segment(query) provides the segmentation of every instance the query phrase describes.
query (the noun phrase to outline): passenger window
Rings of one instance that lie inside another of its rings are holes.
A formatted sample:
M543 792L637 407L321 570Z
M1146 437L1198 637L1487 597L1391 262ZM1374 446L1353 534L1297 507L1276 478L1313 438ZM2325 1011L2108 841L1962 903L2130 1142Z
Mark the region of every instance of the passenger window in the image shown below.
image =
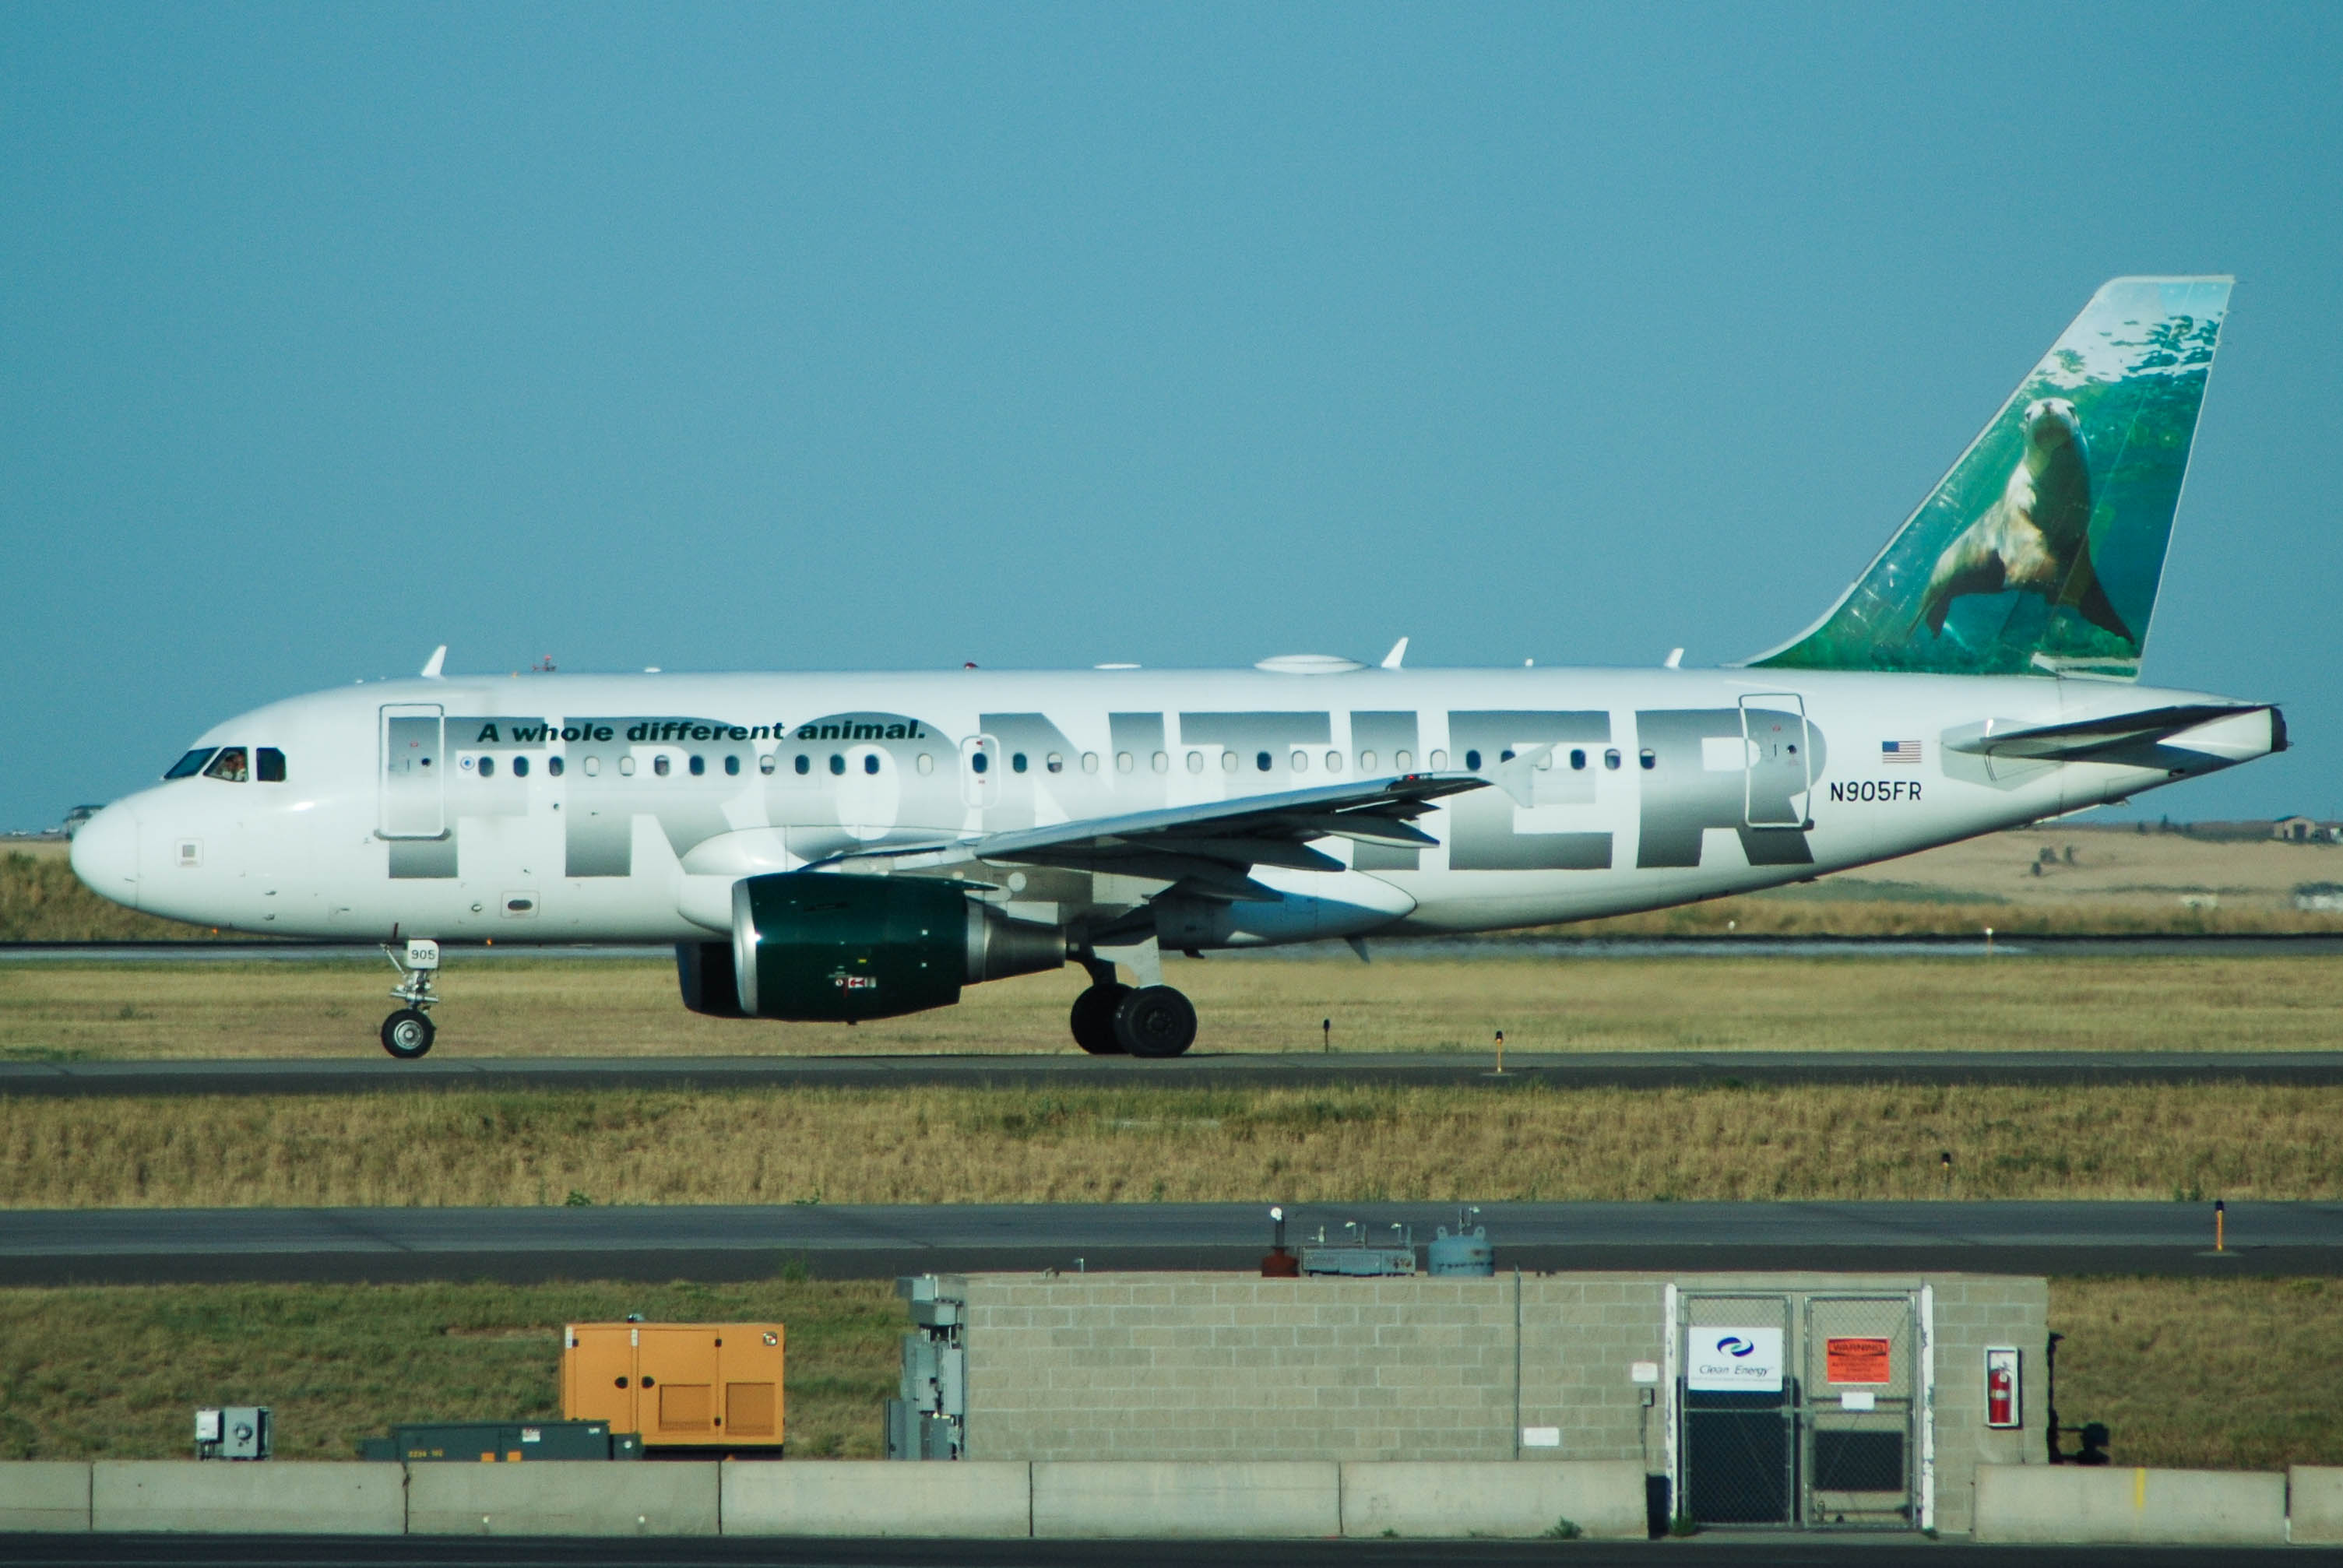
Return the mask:
M547 765L549 777L561 777L566 769L566 764L563 757L556 755L548 758Z
M520 778L526 778L529 771L529 759L525 756L518 756L513 759L512 768L514 775Z
M1186 764L1188 770L1192 774L1201 774L1204 769L1203 754L1200 751L1192 750L1187 753Z
M1372 772L1376 769L1377 755L1372 749L1360 752L1359 765L1363 772Z
M1447 752L1443 749L1435 749L1429 756L1428 764L1432 770L1439 771L1447 769L1449 759Z
M1267 750L1257 752L1256 760L1257 770L1265 773L1272 769L1272 756Z
M845 771L845 763L843 756L839 754L832 754L829 759L829 770L834 776L842 776ZM982 771L982 758L980 753L978 758L978 770Z
M725 771L728 776L737 777L740 771L739 758L736 755L728 754L725 759Z
M1116 768L1119 772L1126 774L1132 772L1135 766L1135 759L1132 753L1126 751L1116 754Z
M1605 769L1617 770L1621 766L1622 760L1621 752L1614 749L1608 749L1604 755Z
M1161 774L1168 772L1169 758L1165 752L1158 751L1152 754L1151 765L1154 772Z
M1100 769L1100 756L1094 752L1084 752L1081 757L1081 767L1084 773L1096 775Z
M1569 754L1569 761L1572 770L1584 770L1587 764L1586 752L1582 749L1573 749Z
M620 756L618 762L618 769L621 776L633 777L637 771L637 761L633 754Z
M1342 770L1343 760L1342 754L1338 751L1330 750L1325 756L1325 764L1329 773L1338 773Z
M759 768L760 774L768 776L774 774L777 767L777 756L772 753L765 753L759 758Z
M1012 772L1022 774L1028 771L1028 756L1021 751L1013 754L1011 759Z
M1045 765L1047 771L1052 774L1062 773L1064 767L1064 759L1062 754L1053 752L1047 755Z
M599 770L599 759L598 756L588 755L584 760L583 767L585 773L589 777L598 777Z
M1393 765L1396 769L1403 773L1411 769L1413 765L1413 756L1410 750L1401 749L1394 753Z
M478 776L483 779L493 777L496 770L496 761L493 756L483 755L478 760Z
M794 770L798 775L804 776L810 772L810 759L807 754L798 754L793 760Z
M1481 769L1482 757L1477 749L1468 749L1464 755L1464 765L1466 771L1477 771Z
M1639 751L1639 759L1642 769L1645 770L1654 770L1656 765L1656 756L1654 750L1647 749Z
M1292 752L1290 759L1292 771L1298 774L1307 772L1309 766L1309 759L1307 753L1298 749Z
M863 761L863 769L866 775L877 775L880 770L880 758L876 753L866 753Z
M215 749L197 749L187 751L163 775L166 780L184 779L199 773L215 754Z
M969 754L970 768L976 773L981 775L989 770L990 762L989 754L980 747ZM842 771L842 764L839 759L833 758L833 772Z
M233 782L243 782L248 779L247 754L243 747L231 747L221 749L204 771L206 777Z
M272 748L259 748L256 753L256 775L260 782L286 782L286 763L282 749Z
M923 752L918 755L916 765L918 772L923 776L931 774L934 768L934 760L931 754Z
M703 776L705 772L705 760L700 755L693 755L689 759L689 770L691 776L696 777Z
M1224 749L1221 754L1222 768L1224 772L1232 773L1237 771L1239 764L1237 755L1232 751Z
M672 769L670 759L664 753L654 758L653 767L655 774L661 777L669 776Z

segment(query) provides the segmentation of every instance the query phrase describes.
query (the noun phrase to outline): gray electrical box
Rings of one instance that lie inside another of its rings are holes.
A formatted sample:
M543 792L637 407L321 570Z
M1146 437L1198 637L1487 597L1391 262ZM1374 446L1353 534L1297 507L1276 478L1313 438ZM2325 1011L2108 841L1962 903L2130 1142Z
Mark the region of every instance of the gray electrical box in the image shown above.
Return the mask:
M886 1457L900 1460L949 1460L960 1458L965 1447L966 1371L964 1286L955 1278L925 1275L898 1279L898 1294L906 1302L914 1329L901 1338L900 1397L886 1403Z
M196 1447L197 1459L239 1460L253 1461L268 1459L272 1451L271 1415L270 1407L220 1407L198 1409L196 1414Z

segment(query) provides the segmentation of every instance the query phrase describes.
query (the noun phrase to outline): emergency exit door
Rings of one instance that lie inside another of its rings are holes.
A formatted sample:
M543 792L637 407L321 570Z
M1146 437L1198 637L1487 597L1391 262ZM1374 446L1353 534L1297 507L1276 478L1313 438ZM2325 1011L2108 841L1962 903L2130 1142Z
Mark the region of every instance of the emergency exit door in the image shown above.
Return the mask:
M380 709L381 760L378 830L383 839L438 839L446 834L444 794L444 714L439 705L387 705Z
M1746 761L1745 778L1745 823L1751 828L1804 829L1809 820L1812 772L1811 739L1801 697L1793 693L1745 694L1740 700Z

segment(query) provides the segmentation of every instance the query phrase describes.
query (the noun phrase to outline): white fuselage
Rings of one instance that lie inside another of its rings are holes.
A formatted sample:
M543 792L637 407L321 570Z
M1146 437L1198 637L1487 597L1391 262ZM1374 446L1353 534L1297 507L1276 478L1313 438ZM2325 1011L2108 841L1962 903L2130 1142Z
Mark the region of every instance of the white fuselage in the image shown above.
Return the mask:
M732 883L862 848L950 839L1413 771L1485 772L1503 785L1447 799L1418 823L1438 843L1417 850L1322 840L1342 871L1257 870L1288 901L1242 905L1230 928L1164 945L1224 946L1376 933L1498 929L1651 909L1814 877L2122 797L2271 750L2273 724L2260 709L2192 731L2175 766L1996 760L1946 748L1978 730L2047 725L2204 699L2097 680L1789 672L1526 668L1519 670L1141 671L572 676L398 680L330 690L269 705L213 728L197 745L282 752L283 779L182 777L116 802L82 829L73 856L83 879L114 900L184 921L285 936L371 940L403 935L503 942L702 940L729 930ZM1013 915L1081 928L1141 905L1161 886L1102 873L1036 870L996 877L991 896Z

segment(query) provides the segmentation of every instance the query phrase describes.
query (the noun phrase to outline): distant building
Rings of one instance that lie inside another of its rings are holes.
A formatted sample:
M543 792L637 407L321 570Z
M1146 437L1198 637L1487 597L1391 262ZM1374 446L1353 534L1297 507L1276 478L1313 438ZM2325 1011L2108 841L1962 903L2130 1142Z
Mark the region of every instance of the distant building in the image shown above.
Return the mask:
M2278 819L2271 824L2271 837L2285 841L2300 843L2337 841L2343 834L2334 824L2323 824L2306 816L2292 816Z

